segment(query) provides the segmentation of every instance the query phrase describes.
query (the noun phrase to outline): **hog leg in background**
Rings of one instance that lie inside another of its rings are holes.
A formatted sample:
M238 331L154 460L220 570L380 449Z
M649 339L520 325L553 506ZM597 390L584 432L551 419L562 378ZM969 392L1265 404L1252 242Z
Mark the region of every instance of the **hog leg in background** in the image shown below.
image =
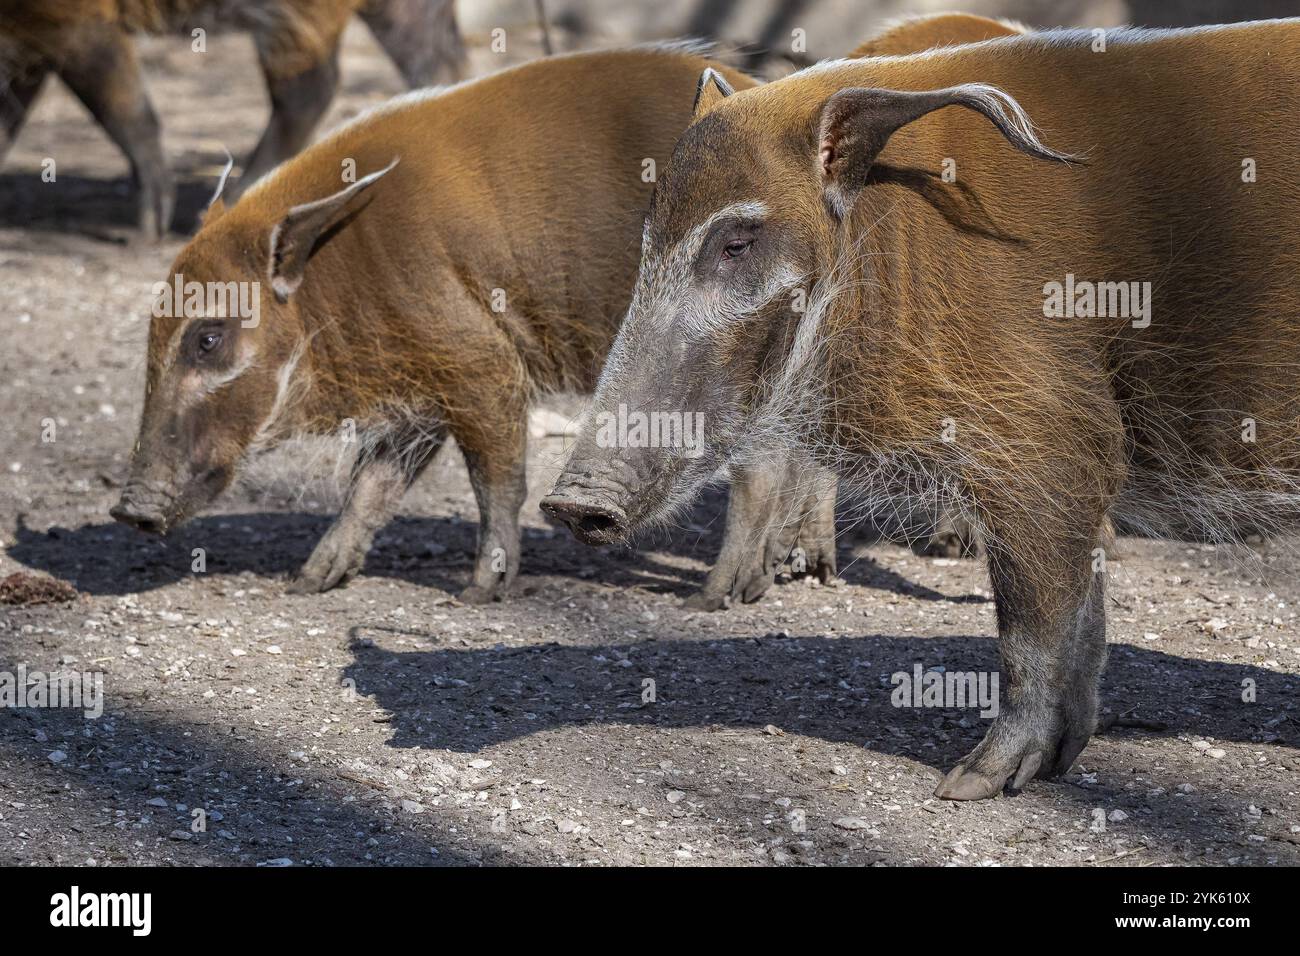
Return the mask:
M773 584L775 576L787 562L793 574L814 576L824 584L834 581L836 570L835 527L836 478L833 473L790 457L785 463L734 468L730 489L723 545L701 591L686 599L685 606L700 610L718 610L730 603L750 603L759 599Z
M300 28L295 21L280 21L275 27L253 33L272 108L266 129L247 162L240 181L230 192L231 201L274 167L306 146L333 99L339 82L339 49L349 13L348 5L340 5L327 16L325 11L309 29ZM423 86L436 78L459 79L464 52L452 0L375 0L358 11L411 87Z
M0 36L0 162L4 159L23 124L32 103L51 69L48 59L39 52L12 38Z
M163 154L159 121L146 92L138 59L130 36L124 30L94 22L72 30L59 52L56 68L60 76L127 157L138 191L138 225L148 238L160 239L170 227L175 198L175 184Z
M232 203L250 186L270 170L306 146L312 133L332 102L339 80L339 47L348 12L343 8L329 21L315 24L316 30L299 29L295 33L293 21L276 23L277 28L255 33L254 39L271 103L271 114L264 132L245 165L239 181L227 189L227 202Z
M454 0L370 0L358 11L376 39L396 65L409 88L457 82L464 76L465 50L456 17Z

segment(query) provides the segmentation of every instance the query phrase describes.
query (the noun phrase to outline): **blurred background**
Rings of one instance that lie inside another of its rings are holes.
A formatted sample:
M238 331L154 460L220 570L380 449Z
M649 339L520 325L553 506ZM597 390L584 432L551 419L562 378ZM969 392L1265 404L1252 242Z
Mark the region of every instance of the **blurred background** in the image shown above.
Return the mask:
M636 39L697 36L721 40L759 54L789 51L792 30L805 30L808 56L813 60L843 55L889 20L922 14L955 11L1019 20L1032 27L1084 26L1089 27L1139 26L1166 27L1231 22L1292 16L1300 12L1298 0L963 0L657 0L653 2L621 2L617 0L545 0L544 6L561 49ZM531 0L492 0L483 3L461 2L461 19L467 32L487 31L532 7Z
M1300 14L1300 0L652 0L454 0L453 9L465 47L464 76L475 77L545 54L683 37L704 38L718 42L721 56L769 80L822 58L841 56L897 18L954 10L1018 20L1032 28L1195 25ZM81 10L180 10L180 22L135 34L131 42L142 64L145 89L161 122L163 155L179 184L173 235L189 234L229 151L242 163L252 151L268 122L269 94L249 31L217 28L237 10L261 16L287 5L306 10L327 9L341 0L0 0L0 112L13 98L18 67L6 63L6 30L35 14L77 20ZM127 161L61 81L48 78L7 151L0 149L0 225L93 236L121 243L132 240L138 214ZM406 89L403 75L377 41L373 21L353 17L343 36L338 90L315 135ZM192 21L213 25L205 50L194 51L188 34ZM39 174L54 159L59 188L43 189ZM400 11L431 0L363 0Z

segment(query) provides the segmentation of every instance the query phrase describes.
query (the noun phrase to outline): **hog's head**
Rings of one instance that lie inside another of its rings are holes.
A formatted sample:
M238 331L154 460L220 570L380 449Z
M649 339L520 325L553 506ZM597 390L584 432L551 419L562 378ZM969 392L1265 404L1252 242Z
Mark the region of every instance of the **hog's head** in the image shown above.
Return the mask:
M921 93L861 88L831 89L812 98L797 77L734 94L714 71L705 71L696 94L695 120L679 141L656 186L643 235L642 260L632 302L601 377L590 414L571 457L543 509L568 524L577 536L592 545L621 540L642 527L665 519L692 497L753 435L760 410L770 408L774 390L790 384L790 369L816 349L815 298L867 221L854 205L870 180L873 163L895 131L933 111L955 104L984 114L1014 147L1041 159L1069 160L1039 143L1026 116L1006 93L978 83ZM694 415L701 424L695 445L689 449L635 439L620 423L632 413Z
M162 534L183 523L228 487L249 451L272 443L282 435L283 415L310 340L296 296L308 262L322 241L359 208L364 192L397 163L393 164L319 200L286 208L268 216L256 190L227 211L218 194L205 215L202 228L180 253L166 279L154 286L155 301L149 330L144 408L127 483L111 514L117 520L147 532Z

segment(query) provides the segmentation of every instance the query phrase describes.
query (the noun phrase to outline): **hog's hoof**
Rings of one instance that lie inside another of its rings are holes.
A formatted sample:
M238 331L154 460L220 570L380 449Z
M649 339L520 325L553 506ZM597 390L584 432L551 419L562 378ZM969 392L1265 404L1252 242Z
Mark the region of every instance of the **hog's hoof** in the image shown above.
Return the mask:
M285 589L286 594L304 594L321 593L344 584L356 575L356 571L336 576L330 574L318 575L302 573L290 580Z
M792 571L793 577L810 577L816 580L822 585L828 587L838 587L843 581L837 576L837 564L833 555L829 557L819 557L809 563L803 571L797 572Z
M993 771L991 775L971 769L960 764L947 774L935 790L935 797L950 800L977 800L995 797L1004 790L1009 779L1011 791L1019 791L1039 774L1042 763L1042 753L1036 751L1023 758L1014 770L1014 779L1011 772Z
M997 721L982 742L942 779L935 791L936 798L952 800L975 800L992 798L1008 788L1013 792L1022 790L1032 779L1056 775L1054 756L1065 746L1064 742L1044 742L1021 727L999 727ZM1007 720L1005 715L996 720Z
M487 587L476 585L470 585L461 591L457 598L463 603L478 605L485 604L501 597L501 591L497 586Z
M286 585L286 594L302 594L321 593L346 584L358 574L361 568L360 563L353 565L334 564L321 569L312 568L310 562Z
M728 596L715 594L702 590L691 595L683 600L683 607L695 611L711 612L723 609L728 606Z
M760 571L737 581L731 592L731 598L734 603L750 604L759 600L773 584L775 580L776 568L769 571Z
M305 564L287 587L287 593L302 594L323 592L346 583L359 574L363 567L372 542L373 533L344 516L335 522L320 540Z
M1002 791L1004 783L958 765L947 773L935 790L934 794L938 799L953 800L975 800L992 798Z
M286 592L292 594L320 593L347 583L362 570L369 547L369 540L353 541L345 535L330 532L322 540L297 575L287 585Z
M1018 765L1004 773L997 770L987 773L974 770L960 764L947 774L935 790L935 796L941 799L956 800L976 800L992 798L1002 792L1010 780L1010 790L1019 791L1039 774L1042 763L1042 753L1036 751L1025 756Z

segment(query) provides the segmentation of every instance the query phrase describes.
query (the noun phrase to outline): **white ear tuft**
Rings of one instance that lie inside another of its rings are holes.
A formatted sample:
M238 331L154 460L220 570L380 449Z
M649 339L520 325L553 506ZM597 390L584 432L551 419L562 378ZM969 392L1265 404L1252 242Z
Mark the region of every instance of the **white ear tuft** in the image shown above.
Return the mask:
M219 179L218 183L214 192L206 207L210 209L221 197L233 167L234 161L230 151L223 146L223 151L226 153L227 161Z
M726 80L719 71L712 67L706 67L699 78L693 108L693 116L697 119L723 99L733 94L735 90Z

